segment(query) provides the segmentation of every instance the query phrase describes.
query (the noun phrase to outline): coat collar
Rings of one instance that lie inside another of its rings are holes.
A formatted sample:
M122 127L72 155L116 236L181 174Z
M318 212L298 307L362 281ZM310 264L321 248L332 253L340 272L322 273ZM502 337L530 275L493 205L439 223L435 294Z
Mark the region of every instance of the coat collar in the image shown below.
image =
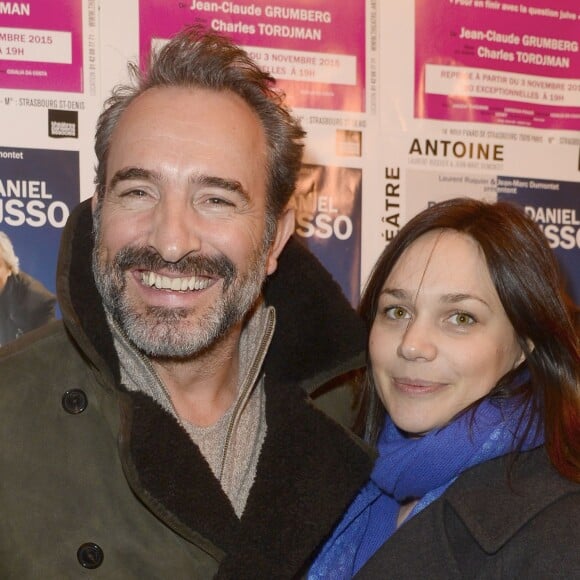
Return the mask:
M535 450L519 454L515 460L511 457L503 457L485 463L465 473L444 497L459 516L484 551L490 554L495 553L517 534L520 529L538 514L554 502L564 496L573 493L580 493L579 485L562 477L553 467L550 462L544 447Z
M241 520L237 519L230 504L197 448L174 420L148 397L140 393L131 393L124 407L126 413L125 430L120 443L127 476L145 503L177 532L214 554L221 549L226 555L220 566L220 578L258 578L293 577L301 572L369 475L371 460L354 439L345 434L341 427L304 401L303 390L266 381L266 406L268 433L262 449L255 480Z

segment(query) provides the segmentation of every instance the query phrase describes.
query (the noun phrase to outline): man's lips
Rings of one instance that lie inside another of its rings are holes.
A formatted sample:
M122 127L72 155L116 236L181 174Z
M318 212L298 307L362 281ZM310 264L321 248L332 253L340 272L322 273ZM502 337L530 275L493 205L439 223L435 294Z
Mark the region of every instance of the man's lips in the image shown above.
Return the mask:
M145 286L162 290L179 291L200 291L210 286L216 280L212 277L195 275L191 276L171 277L150 271L140 271L140 277L141 281Z
M177 262L167 262L155 251L147 247L141 247L137 248L128 246L120 250L114 258L114 267L119 272L131 273L135 281L143 286L153 290L157 289L174 292L192 292L205 290L221 279L226 288L232 283L236 275L236 268L229 258L222 254L216 256L198 255L187 255Z

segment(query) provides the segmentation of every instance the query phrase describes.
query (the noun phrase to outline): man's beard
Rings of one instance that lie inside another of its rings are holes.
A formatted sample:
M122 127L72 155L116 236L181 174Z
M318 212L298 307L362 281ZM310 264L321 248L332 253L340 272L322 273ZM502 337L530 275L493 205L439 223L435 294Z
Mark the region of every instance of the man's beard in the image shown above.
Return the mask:
M111 262L105 262L101 248L101 239L98 221L99 216L95 216L95 246L93 252L93 270L96 284L106 308L136 348L153 358L184 358L193 356L209 348L225 335L233 326L242 321L254 305L260 293L265 276L268 247L264 242L251 256L247 273L240 275L234 264L223 254L216 257L197 255L188 255L176 263L167 262L152 248L126 246L117 253ZM222 292L213 305L202 307L203 311L196 312L196 308L174 308L136 304L126 291L127 281L127 272L134 268L150 271L162 271L184 277L209 275L222 278Z

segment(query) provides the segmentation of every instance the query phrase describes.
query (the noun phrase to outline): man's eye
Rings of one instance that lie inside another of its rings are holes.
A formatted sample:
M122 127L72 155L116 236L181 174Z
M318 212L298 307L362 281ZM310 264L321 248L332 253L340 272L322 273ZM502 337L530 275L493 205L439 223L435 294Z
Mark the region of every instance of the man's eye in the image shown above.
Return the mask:
M237 206L235 201L226 196L218 195L208 195L203 197L196 202L197 207L202 211L208 212L212 214L216 213L219 215L224 214L228 214L231 212L236 210Z
M233 206L234 204L229 200L224 198L218 197L211 197L206 200L206 202L212 205L218 205Z
M128 208L141 209L150 207L156 203L156 195L151 191L145 188L135 187L117 191L117 192L114 191L111 199L116 200L123 207Z
M385 312L387 317L394 320L398 320L410 318L409 312L404 308L400 306L394 306L387 308Z
M122 194L122 197L129 197L142 198L148 196L148 194L145 190L141 189L134 189L127 191Z
M463 312L459 312L452 315L449 319L452 324L459 326L468 326L474 324L476 321L474 317L467 313Z

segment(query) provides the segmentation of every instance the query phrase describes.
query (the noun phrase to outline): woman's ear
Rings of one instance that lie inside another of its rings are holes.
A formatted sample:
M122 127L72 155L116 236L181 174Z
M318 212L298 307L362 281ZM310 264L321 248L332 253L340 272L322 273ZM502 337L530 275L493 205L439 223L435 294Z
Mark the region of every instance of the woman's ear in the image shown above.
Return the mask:
M528 353L530 353L534 351L535 347L535 345L531 339L527 338L526 337L526 342L525 340L528 349Z
M526 337L525 342L527 347L527 353L532 353L535 348L535 346L532 340ZM515 368L521 364L526 358L526 351L525 352L522 348L522 351L520 356L514 365L514 369Z

